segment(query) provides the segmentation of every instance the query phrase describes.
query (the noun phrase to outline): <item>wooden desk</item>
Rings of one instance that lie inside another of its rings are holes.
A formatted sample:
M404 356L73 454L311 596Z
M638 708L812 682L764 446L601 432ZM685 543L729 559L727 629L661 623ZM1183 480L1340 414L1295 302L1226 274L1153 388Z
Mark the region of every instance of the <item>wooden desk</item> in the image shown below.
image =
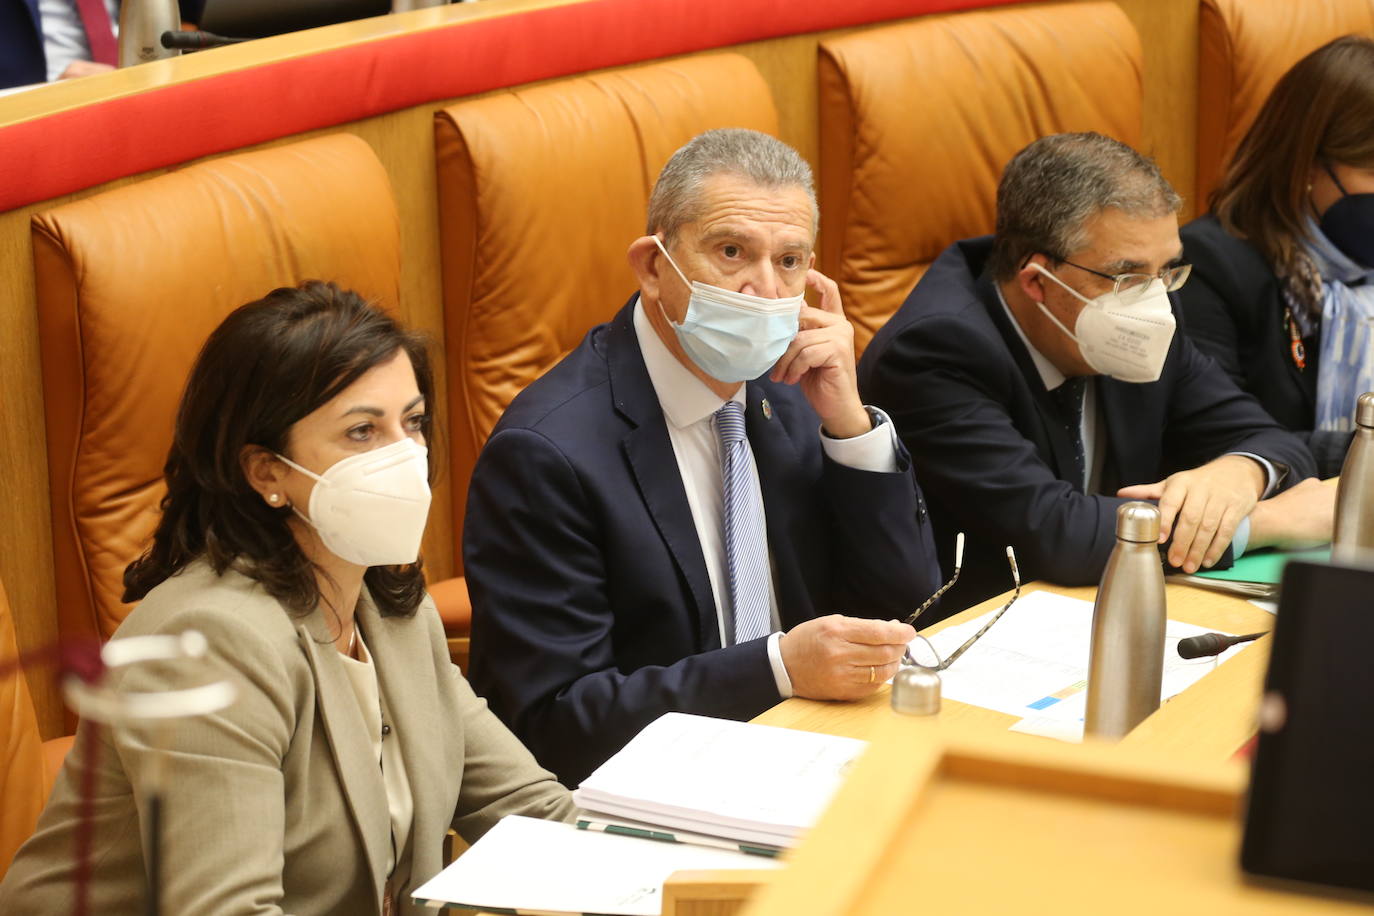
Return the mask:
M893 717L876 726L872 746L821 820L789 858L789 867L760 885L744 912L748 916L861 916L912 912L1089 914L1158 913L1270 914L1285 916L1367 912L1368 903L1277 890L1248 883L1239 872L1240 809L1246 770L1238 761L1187 762L1160 751L1092 741L1077 746L1004 734L931 741L936 730Z
M948 699L937 717L915 718L891 712L887 686L864 701L843 704L791 698L753 720L760 723L855 737L875 742L839 796L782 872L680 873L665 886L665 916L899 913L938 908L945 912L1188 912L1196 911L1284 913L1345 912L1355 905L1249 887L1238 875L1239 808L1246 781L1245 767L1233 756L1255 733L1255 715L1270 649L1263 637L1167 703L1116 745L1092 741L1079 746L1008 732L1016 717ZM1168 618L1237 634L1271 629L1274 617L1241 598L1183 585L1167 585ZM1000 607L1008 596L1003 594L922 631L928 635ZM1092 601L1095 588L1064 588L1038 583L1024 588Z
M1269 651L1267 636L1250 644L1235 657L1168 702L1121 741L1122 745L1203 760L1223 760L1232 756L1255 732L1255 714ZM753 720L758 723L868 739L881 722L897 715L889 709L890 688L886 687L864 701L845 703L789 699ZM1230 633L1248 633L1271 629L1273 616L1238 597L1188 586L1167 584L1168 618ZM941 731L951 736L972 736L1004 732L1018 720L1010 715L946 699L937 720ZM928 635L1000 607L1008 596L1003 595L979 604L923 631ZM1068 588L1034 582L1023 589L1022 598L1031 591L1042 590L1091 601L1097 591L1093 587ZM1017 735L1021 739L1036 743L1050 740Z

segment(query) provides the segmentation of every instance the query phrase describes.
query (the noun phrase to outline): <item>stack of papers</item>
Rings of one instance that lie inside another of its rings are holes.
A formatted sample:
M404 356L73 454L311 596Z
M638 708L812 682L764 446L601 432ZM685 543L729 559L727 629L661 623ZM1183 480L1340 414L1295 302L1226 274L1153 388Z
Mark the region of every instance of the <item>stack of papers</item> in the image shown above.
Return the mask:
M592 774L574 794L574 801L589 813L576 825L509 816L413 895L420 904L521 913L586 913L643 916L660 913L663 882L675 871L689 869L755 869L779 866L769 855L794 844L818 817L867 743L853 739L670 712L650 725Z
M793 846L818 817L867 743L854 739L670 712L654 722L584 781L572 797L585 811L629 820L635 828L649 823L673 831L717 837L766 848Z
M1011 729L1072 741L1082 740L1090 650L1093 603L1040 590L1023 596L976 644L941 674L942 697L1023 718ZM1249 645L1234 646L1215 659L1182 660L1177 653L1178 640L1214 631L1169 619L1166 623L1161 702L1179 693ZM941 658L947 657L996 612L992 612L944 630L930 637ZM911 646L917 660L929 652L918 639Z

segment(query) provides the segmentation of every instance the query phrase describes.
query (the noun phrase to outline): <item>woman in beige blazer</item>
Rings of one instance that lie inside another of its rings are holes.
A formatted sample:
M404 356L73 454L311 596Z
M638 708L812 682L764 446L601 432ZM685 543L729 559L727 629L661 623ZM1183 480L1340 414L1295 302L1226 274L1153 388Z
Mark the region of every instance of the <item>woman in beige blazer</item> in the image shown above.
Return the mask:
M355 295L318 283L275 292L234 312L208 340L188 381L166 470L168 492L152 546L125 572L126 600L140 600L115 637L199 630L209 642L211 665L145 664L121 669L109 678L120 691L165 691L221 677L237 685L238 699L221 713L176 721L156 751L151 734L136 726L100 730L90 751L86 721L37 829L0 885L0 913L72 913L76 896L73 857L80 821L83 767L92 766L89 913L139 913L147 894L148 797L157 755L165 753L167 779L162 806L161 904L163 913L373 914L408 910L409 893L442 868L441 843L450 824L470 843L508 813L571 819L571 797L489 711L453 665L417 559L429 495L425 436L433 383L423 343Z

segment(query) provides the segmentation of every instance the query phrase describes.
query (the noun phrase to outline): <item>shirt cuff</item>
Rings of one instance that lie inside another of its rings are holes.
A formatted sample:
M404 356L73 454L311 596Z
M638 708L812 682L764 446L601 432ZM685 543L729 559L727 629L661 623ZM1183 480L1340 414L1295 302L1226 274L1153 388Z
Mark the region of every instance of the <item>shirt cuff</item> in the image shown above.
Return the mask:
M1248 515L1238 523L1231 542L1232 558L1233 563L1245 554L1251 532L1251 522Z
M886 473L898 472L898 449L895 426L884 412L874 407L865 407L873 422L873 428L868 432L846 439L833 438L821 431L820 436L822 447L826 456L836 463L855 470Z
M1260 499L1266 499L1273 495L1282 478L1276 466L1267 459L1255 454L1247 452L1232 452L1227 454L1243 456L1258 462L1264 470L1266 475L1266 485Z
M791 681L782 659L780 647L781 632L774 632L768 637L767 646L768 657L777 688L781 698L786 700L794 695Z

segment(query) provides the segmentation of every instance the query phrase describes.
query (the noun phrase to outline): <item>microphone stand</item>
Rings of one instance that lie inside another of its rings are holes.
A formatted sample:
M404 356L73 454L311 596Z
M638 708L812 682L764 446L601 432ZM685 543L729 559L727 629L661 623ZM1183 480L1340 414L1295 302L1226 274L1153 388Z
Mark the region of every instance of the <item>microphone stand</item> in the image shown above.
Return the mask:
M161 915L162 865L162 817L171 724L177 719L214 713L230 705L237 695L233 684L222 680L187 688L153 693L116 690L103 679L94 685L70 675L63 680L63 693L77 716L115 728L143 724L149 727L150 763L147 775L148 797L147 805L149 850L147 867L148 891L146 913L151 916ZM200 632L189 630L179 635L131 637L108 642L100 651L106 670L153 662L195 661L204 658L209 645Z

